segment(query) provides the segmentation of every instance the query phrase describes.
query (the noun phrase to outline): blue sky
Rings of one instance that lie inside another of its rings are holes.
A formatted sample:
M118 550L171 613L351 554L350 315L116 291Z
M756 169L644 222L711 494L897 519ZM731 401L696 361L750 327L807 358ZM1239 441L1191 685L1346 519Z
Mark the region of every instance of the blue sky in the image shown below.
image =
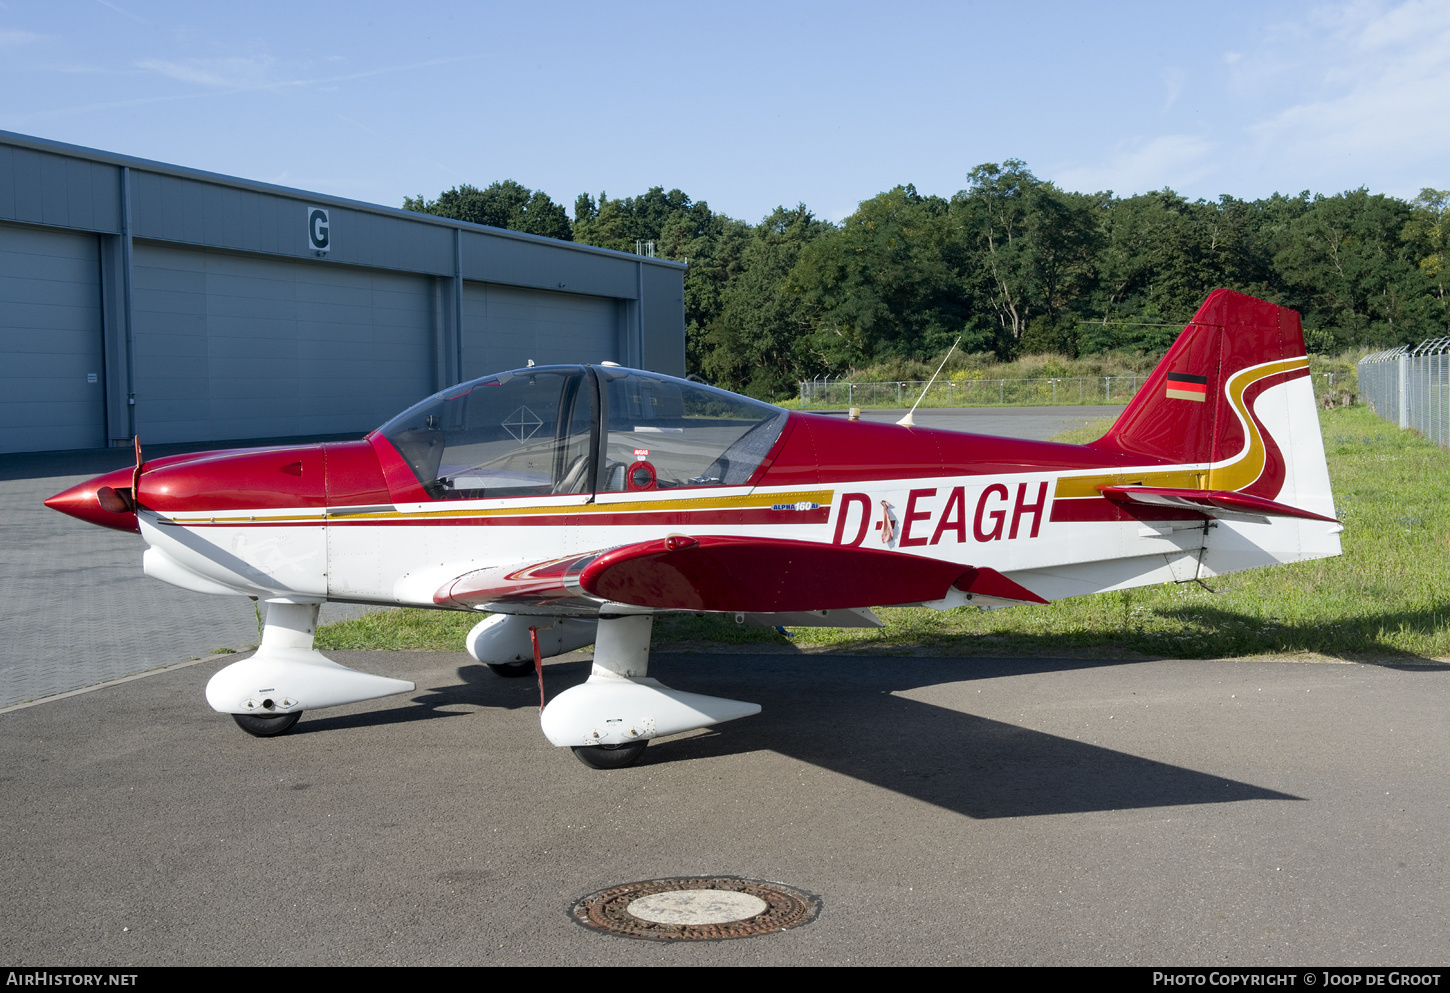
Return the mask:
M571 207L578 192L635 195L654 185L676 187L730 215L755 222L777 205L801 203L837 221L864 199L900 183L945 196L963 187L972 166L1016 157L1065 189L1142 192L1167 186L1193 198L1368 189L1409 198L1425 186L1450 188L1450 0L1397 2L1037 3L572 3L180 3L137 0L0 0L0 129L394 206L405 196L513 177Z

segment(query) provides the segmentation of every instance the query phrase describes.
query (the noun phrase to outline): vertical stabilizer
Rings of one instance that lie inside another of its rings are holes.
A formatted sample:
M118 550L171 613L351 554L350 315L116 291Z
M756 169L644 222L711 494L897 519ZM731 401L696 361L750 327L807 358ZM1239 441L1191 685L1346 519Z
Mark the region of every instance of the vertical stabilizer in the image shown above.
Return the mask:
M1180 464L1223 462L1240 452L1245 442L1243 418L1235 400L1252 383L1254 397L1269 386L1295 376L1307 376L1307 360L1297 312L1227 290L1214 290L1099 445Z
M1207 471L1203 489L1242 492L1332 516L1333 510L1299 317L1297 312L1228 290L1214 290L1108 433L1094 445L1183 465L1203 465Z
M1332 519L1336 516L1298 313L1222 288L1212 293L1108 433L1092 446L1197 470L1198 490L1243 494ZM1210 575L1279 562L1339 554L1338 525L1333 523L1241 516L1236 522L1230 513L1206 538L1200 574Z

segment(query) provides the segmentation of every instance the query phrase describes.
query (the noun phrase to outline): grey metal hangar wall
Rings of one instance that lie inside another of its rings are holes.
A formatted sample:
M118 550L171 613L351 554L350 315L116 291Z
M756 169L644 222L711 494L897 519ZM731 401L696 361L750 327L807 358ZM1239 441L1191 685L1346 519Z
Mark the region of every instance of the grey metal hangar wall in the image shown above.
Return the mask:
M683 265L292 190L0 132L0 452L63 450L122 444L138 433L145 444L364 432L426 395L462 380L528 363L612 361L675 375L684 375Z

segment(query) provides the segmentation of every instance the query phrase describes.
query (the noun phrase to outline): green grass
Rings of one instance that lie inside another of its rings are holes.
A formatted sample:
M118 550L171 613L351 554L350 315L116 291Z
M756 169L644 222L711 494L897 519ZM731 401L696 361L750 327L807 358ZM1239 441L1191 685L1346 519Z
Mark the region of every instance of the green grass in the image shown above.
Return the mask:
M1132 396L1133 385L1120 377L1137 376L1139 386L1158 364L1160 356L1144 353L1108 352L1076 358L1053 354L1026 355L1009 362L999 362L989 355L954 355L919 404L920 408L989 406L1125 404ZM803 402L798 395L783 399L781 406L806 410L839 409L849 405L864 409L906 409L917 403L921 387L898 387L898 383L927 382L935 372L935 364L896 359L837 377L841 383L857 383L855 390L831 389L828 398ZM1329 392L1352 393L1358 389L1356 364L1363 352L1345 352L1335 356L1310 354L1311 380L1317 397ZM1110 398L1106 393L1103 377L1115 377ZM1059 380L1055 390L1051 380Z
M361 649L463 651L466 634L486 615L468 612L408 608L382 610L339 622L319 626L315 640L316 648L323 650Z
M926 651L956 655L1042 655L1228 657L1307 652L1346 659L1407 660L1450 657L1450 505L1444 498L1450 474L1450 454L1358 407L1322 412L1321 422L1339 516L1345 525L1342 557L1230 575L1209 582L1214 592L1196 584L1172 584L1083 597L1042 606L983 611L967 608L942 613L916 607L879 610L886 627L877 630L798 628L790 642L807 650L894 652ZM459 651L478 614L396 609L324 627L318 635L319 648L422 648ZM656 622L656 647L788 643L774 630L736 626L731 618L664 615ZM1061 439L1080 442L1099 437L1107 422L1093 422Z

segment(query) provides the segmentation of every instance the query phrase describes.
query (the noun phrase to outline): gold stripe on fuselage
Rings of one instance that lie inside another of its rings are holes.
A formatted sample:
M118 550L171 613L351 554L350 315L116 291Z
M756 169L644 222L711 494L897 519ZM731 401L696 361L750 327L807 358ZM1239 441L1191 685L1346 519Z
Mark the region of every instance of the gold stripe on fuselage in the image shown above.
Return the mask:
M329 511L324 514L301 514L175 517L169 518L169 523L184 525L251 523L325 523L329 521L388 521L448 518L507 517L543 515L567 516L592 514L685 512L764 509L787 504L814 503L829 509L834 493L831 489L805 492L750 494L654 500L634 500L604 503L533 505L507 507L459 508L419 511L391 511L373 510L355 513Z

